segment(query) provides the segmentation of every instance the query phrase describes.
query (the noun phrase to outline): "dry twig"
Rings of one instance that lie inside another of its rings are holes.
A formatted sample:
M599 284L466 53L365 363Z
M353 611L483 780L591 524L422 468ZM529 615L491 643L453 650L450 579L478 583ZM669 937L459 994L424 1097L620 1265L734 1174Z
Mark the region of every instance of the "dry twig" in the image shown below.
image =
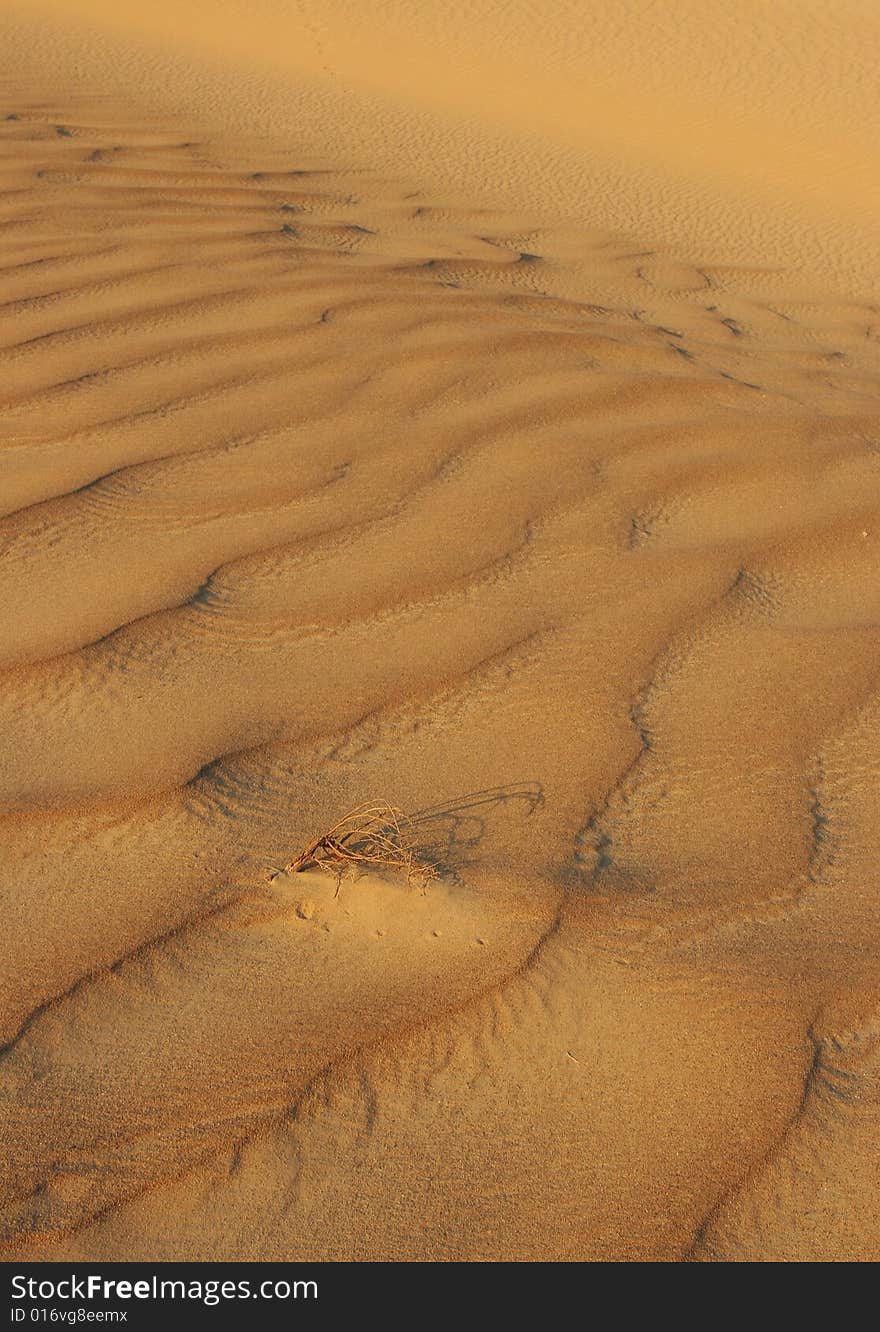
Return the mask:
M296 858L284 867L283 873L297 873L313 867L328 868L337 875L337 895L343 875L349 870L371 867L395 870L405 874L409 884L423 886L438 875L436 866L420 860L416 854L411 823L407 816L387 802L366 803L351 810L325 833L311 841Z

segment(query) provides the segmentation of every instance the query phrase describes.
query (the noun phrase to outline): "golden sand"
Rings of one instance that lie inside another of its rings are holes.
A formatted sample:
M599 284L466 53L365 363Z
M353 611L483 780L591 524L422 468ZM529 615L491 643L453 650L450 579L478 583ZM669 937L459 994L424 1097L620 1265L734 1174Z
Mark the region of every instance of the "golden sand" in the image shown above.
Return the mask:
M132 14L107 0L10 4L0 22L0 672L0 1162L0 1255L17 1259L868 1261L880 1258L880 576L880 340L876 69L880 20L873 4L688 0L670 11L617 0L463 4L163 0ZM412 815L419 854L439 869L428 884L376 866L338 881L331 866L276 873L362 802L388 802Z

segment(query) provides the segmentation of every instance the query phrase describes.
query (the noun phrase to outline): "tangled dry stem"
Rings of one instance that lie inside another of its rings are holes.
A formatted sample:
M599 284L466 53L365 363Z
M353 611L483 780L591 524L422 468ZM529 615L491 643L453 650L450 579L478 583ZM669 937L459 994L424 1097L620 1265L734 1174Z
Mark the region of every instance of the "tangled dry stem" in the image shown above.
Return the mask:
M422 887L437 876L437 867L420 859L415 851L415 840L410 819L401 811L385 802L367 803L353 808L325 833L311 841L295 859L285 866L283 872L294 873L317 867L328 869L337 875L337 894L344 875L348 872L372 867L404 873L409 884Z

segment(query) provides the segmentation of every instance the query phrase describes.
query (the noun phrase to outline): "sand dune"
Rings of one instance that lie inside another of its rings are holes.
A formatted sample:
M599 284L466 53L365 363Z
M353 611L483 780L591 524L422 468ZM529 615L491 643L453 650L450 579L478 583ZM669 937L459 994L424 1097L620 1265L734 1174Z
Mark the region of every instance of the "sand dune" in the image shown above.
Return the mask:
M124 19L99 2L44 4L9 10L0 138L0 804L3 953L0 974L0 1253L18 1259L868 1261L880 1253L876 1138L880 1123L877 871L880 801L880 428L877 421L876 184L867 153L876 97L863 72L875 15L846 2L833 35L815 7L734 5L720 34L704 16L670 45L691 86L679 92L655 25L628 5L556 6L525 67L528 6L460 6L446 23L407 3L376 7L387 43L347 4L259 5L240 50L241 9L193 1L172 41L163 4ZM423 889L394 875L272 874L348 808L377 798L409 811L440 876ZM800 125L788 118L800 88L828 68ZM770 71L791 31L801 34L772 91ZM136 98L121 98L119 79L139 67ZM707 101L712 70L728 102Z

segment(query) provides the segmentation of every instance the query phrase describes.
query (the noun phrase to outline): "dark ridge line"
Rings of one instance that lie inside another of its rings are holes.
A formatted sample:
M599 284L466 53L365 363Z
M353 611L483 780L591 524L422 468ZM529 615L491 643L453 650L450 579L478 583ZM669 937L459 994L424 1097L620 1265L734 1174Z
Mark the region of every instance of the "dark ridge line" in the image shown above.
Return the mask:
M55 254L13 264L0 266L0 279L5 274L17 272L21 269L36 267L46 264L62 264L91 259L118 253L126 248L125 242L121 241L107 247L93 251L86 251L72 255L64 254ZM16 299L40 299L36 297L24 297Z
M17 215L11 218L0 220L0 232L12 232L29 225L36 226L45 219L28 213L21 215Z
M763 1153L750 1164L739 1181L721 1193L696 1227L692 1239L683 1250L679 1261L684 1262L700 1261L699 1254L701 1249L708 1255L719 1254L717 1258L713 1256L711 1261L725 1261L720 1256L720 1250L713 1248L708 1241L709 1232L729 1202L738 1196L746 1193L750 1186L757 1183L761 1177L772 1165L774 1159L805 1114L813 1086L821 1064L822 1043L815 1033L815 1027L819 1014L815 1012L804 1033L812 1048L812 1055L804 1074L799 1102L789 1119Z
M251 374L214 383L205 388L167 400L155 407L146 407L78 427L71 434L39 440L37 447L67 444L89 435L123 427L132 423L185 411L198 407L207 399L225 392L263 383L281 373L282 366L276 365L268 369L256 370ZM190 449L164 457L188 456L198 454L201 449ZM152 459L145 458L123 466L134 466ZM55 497L49 496L33 503L43 503ZM0 452L2 452L2 440L0 440Z
M56 662L98 646L124 630L158 615L184 609L193 603L207 583L242 560L289 546L293 547L326 535L333 536L345 532L359 535L400 515L416 496L440 478L450 459L465 455L456 452L446 455L425 481L418 484L410 494L376 516L353 523L347 523L320 529L316 533L287 542L281 541L223 562L202 575L199 586L191 597L126 621L86 644L46 657L0 667L0 675L33 666ZM269 431L239 436L200 449L166 455L120 466L67 492L24 506L0 517L0 529L5 518L15 518L32 510L83 494L107 481L139 468L219 452L239 444L245 446L274 433L271 427ZM335 476L296 497L291 503L320 493L343 478ZM481 438L471 447L476 450L486 444L487 440Z
M401 1042L414 1034L465 1015L518 980L525 980L539 963L542 954L561 933L565 901L562 894L553 918L523 959L507 976L477 990L470 998L461 1000L424 1019L406 1023L358 1043L314 1072L294 1094L283 1109L273 1111L262 1120L257 1116L253 1127L239 1138L220 1148L209 1149L202 1160L188 1164L178 1171L171 1170L69 1226L60 1226L51 1231L41 1230L37 1236L30 1236L26 1230L0 1242L0 1247L10 1248L15 1243L49 1236L50 1240L79 1234L91 1226L100 1224L125 1206L165 1186L206 1171L225 1155L231 1160L226 1177L233 1178L233 1168L247 1145L265 1135L273 1124L280 1126L295 1123L302 1114L309 1111L313 1096L340 1070L367 1056L374 1050ZM33 1198L37 1190L33 1190L25 1198ZM1 1061L6 1049L0 1049Z
M354 539L401 517L421 495L435 485L444 483L443 473L449 462L448 457L424 481L382 513L358 523L332 526L288 542L281 541L223 562L200 577L199 585L191 595L183 600L159 607L121 623L88 643L42 658L0 664L0 677L27 673L28 669L62 663L67 659L91 652L137 625L143 625L155 617L184 612L200 605L199 597L211 581L243 561L290 547L294 550L307 542L312 546L324 536L331 537L328 553L335 552L341 545L331 539L347 533L342 545L348 545ZM532 542L527 523L524 538L496 558L490 559L450 583L441 591L399 602L383 609L378 615L403 615L409 610L450 596L481 581L493 570L513 561ZM375 613L361 617L355 616L331 625L322 625L307 637L320 639L341 634L376 619ZM326 481L290 500L291 506L331 488L345 478L334 475ZM88 491L101 482L91 482L64 497ZM486 445L487 440L480 440L468 451L475 451ZM130 469L124 467L108 474L108 478ZM198 450L199 454L214 450ZM50 499L39 503L55 503Z
M96 290L102 291L119 283L124 283L132 279L162 273L170 272L190 266L186 261L179 260L138 269L125 270L120 273L97 278L75 286L65 287L33 296L16 297L0 303L0 312L15 307L35 306L42 302L59 302L91 293ZM50 331L55 333L68 331L68 328Z
M0 412L17 409L51 394L58 394L79 384L91 381L115 382L133 372L141 372L170 363L176 368L180 367L182 359L191 359L213 350L219 355L242 344L252 345L255 340L274 341L304 333L311 325L304 323L290 326L267 325L242 332L238 331L218 336L201 336L188 341L185 350L185 357L181 357L179 348L171 347L128 362L114 364L45 386L28 395L9 398L0 407Z
M148 196L147 206L162 208L172 206L206 210L206 221L209 210L223 212L239 210L246 212L262 211L275 205L293 191L279 188L256 193L243 184L228 183L224 178L197 183L172 179L145 180L139 183L126 179L107 179L114 174L124 176L127 169L114 162L102 162L91 165L84 162L75 166L46 168L41 179L49 186L77 186L78 192L73 211L91 212L100 210L103 202L118 202L120 212L125 216L136 215L139 204L143 206L144 196ZM337 196L311 191L301 191L305 199L341 208L347 205ZM236 195L235 199L204 198L208 195ZM23 187L14 192L23 194L27 191Z
M259 432L232 436L201 448L157 456L123 464L70 489L21 506L0 515L0 535L5 520L30 515L32 511L82 495L128 472L136 471L142 467L147 467L218 454L230 449L256 442L273 432ZM62 441L40 441L45 444L66 443Z
M335 759L351 735L372 720L390 714L425 707L433 700L456 695L469 687L468 681L497 666L507 657L556 633L556 626L532 629L504 647L492 650L461 675L408 698L397 697L378 705L344 728L328 731L308 731L294 737L274 736L258 743L224 751L200 763L196 771L182 781L142 794L123 796L107 796L21 810L0 811L0 828L4 819L36 821L55 820L83 814L118 811L116 822L123 821L155 804L171 803L177 795L185 804L188 790L209 779L212 768L240 761L250 763L272 749L297 750L309 745L313 748L323 740L331 740L335 745L320 762L325 764Z
M759 913L768 909L774 912L783 911L787 917L792 918L819 895L833 890L826 877L815 873L816 864L824 860L828 867L835 862L825 854L825 844L839 840L833 831L817 840L814 828L805 868L802 872L794 874L785 887L773 896L761 898L756 903L741 903L728 910L723 916L719 915L720 908L710 915L703 909L679 914L674 923L675 934L670 930L657 944L675 951L689 948L696 942L716 939L729 931L751 926L758 930L764 929L766 922ZM867 686L859 701L832 723L833 731L823 732L814 761L821 775L823 753L829 742L842 728L844 734L853 723L844 720L847 716L856 720L867 705L878 696L876 682ZM808 807L814 819L822 801L821 783L817 780L808 790ZM735 593L744 578L745 569L741 569L729 592ZM698 928L682 935L681 928L686 929L695 923ZM827 819L820 825L823 830L831 820Z
M263 200L271 201L298 192L283 184L260 191L253 189L248 176L237 181L235 171L229 169L199 170L188 168L162 170L134 167L117 160L94 162L87 159L72 165L47 168L61 176L76 175L86 188L107 193L127 191L134 194L176 192L183 194L241 194L244 200L260 200L250 206L261 207ZM336 204L341 207L350 206L339 192L330 194L316 190L300 190L306 198ZM96 150L105 153L129 150L105 148Z
M109 378L123 375L127 372L142 370L173 357L175 366L180 363L179 348L170 347L166 350L155 352L128 362L115 363L70 379L50 384L26 396L15 396L4 403L0 411L13 410L35 400L93 378ZM246 338L279 339L294 333L303 333L310 327L307 323L292 325L278 325L273 323L259 326L244 333L237 331L216 335L204 335L187 340L183 349L186 356L197 355L214 347L221 351L230 344L234 345ZM290 283L293 291L320 289L320 284L316 283L310 287L308 281ZM344 309L355 303L371 303L371 297L356 297L349 305L340 305L336 309ZM200 304L209 296L181 304ZM252 288L242 288L241 293L245 295L252 293ZM338 253L336 251L318 250L318 254ZM40 341L47 334L28 341ZM385 299L389 301L399 298L390 296ZM278 235L277 231L265 234ZM342 277L339 286L346 281ZM346 258L358 257L347 254ZM5 350L15 350L14 346Z
M557 630L555 626L529 630L505 646L489 652L461 676L445 682L414 699L396 699L369 709L342 732L330 733L325 738L332 743L315 763L320 770L335 762L358 734L364 732L369 737L389 717L401 716L405 718L430 703L436 704L463 692L482 677L496 670L511 658L523 655L544 641L553 637ZM370 752L375 746L372 740L362 752ZM316 744L323 738L318 734L310 743ZM202 773L214 765L208 764ZM251 751L240 751L242 755Z
M80 976L66 989L40 1003L26 1016L11 1038L0 1047L0 1065L26 1037L39 1020L92 983L116 972L125 964L138 958L145 953L191 928L211 920L241 902L263 894L262 886L233 886L226 888L216 888L208 891L204 909L195 911L178 923L121 954L112 962L99 965Z
M204 295L142 308L135 312L112 315L107 318L69 326L32 336L19 342L3 346L2 353L7 356L50 340L67 338L74 335L95 333L96 338L113 337L116 332L121 336L127 336L127 330L118 326L123 323L137 323L152 316L172 315L197 308L213 300L222 301L242 295L262 296L266 293L251 287L227 289L221 292L211 292ZM170 270L179 265L171 264L141 271L149 273Z
M71 434L31 441L34 448L52 447L71 443L81 438L155 417L160 418L200 406L207 399L270 380L282 372L282 367L277 365L261 370L256 370L243 376L213 383L194 392L169 399L159 405L127 412L119 416L104 419L77 427ZM207 450L199 449L182 450L176 453L160 455L156 458L144 457L123 464L106 475L153 461L171 460L176 457L194 456L222 445L210 445ZM56 495L49 495L7 512L3 516L8 517L83 489L93 482L102 479L100 475L75 488L73 492L61 492ZM368 305L374 305L374 299L369 295L345 301L332 308L332 316ZM424 326L431 321L423 320L415 325L415 330ZM304 324L297 330L303 334L308 330L309 324ZM519 337L519 330L513 329L509 335L514 338ZM314 361L323 361L323 353L316 353ZM3 450L3 440L0 438L0 455ZM321 322L329 322L321 314ZM455 345L460 345L460 339L455 339ZM301 368L311 368L313 362ZM608 372L612 377L619 372ZM621 373L618 378L629 378ZM80 381L67 381L68 385ZM54 386L62 389L66 385ZM661 375L658 382L664 382ZM541 334L547 330L537 330ZM16 403L9 409L14 410Z
M661 649L647 665L645 679L630 704L629 720L638 737L638 750L609 786L602 800L575 834L573 856L575 877L589 889L598 889L601 875L614 864L614 857L607 852L613 845L613 839L603 826L605 820L610 817L613 824L612 802L618 794L622 794L628 780L635 775L652 748L652 734L647 714L650 699L657 685L664 661L675 642L691 631L697 622L704 622L738 589L745 570L742 566L732 580L702 606L692 612L670 633ZM582 850L593 831L599 834L597 866L587 874L581 864Z

